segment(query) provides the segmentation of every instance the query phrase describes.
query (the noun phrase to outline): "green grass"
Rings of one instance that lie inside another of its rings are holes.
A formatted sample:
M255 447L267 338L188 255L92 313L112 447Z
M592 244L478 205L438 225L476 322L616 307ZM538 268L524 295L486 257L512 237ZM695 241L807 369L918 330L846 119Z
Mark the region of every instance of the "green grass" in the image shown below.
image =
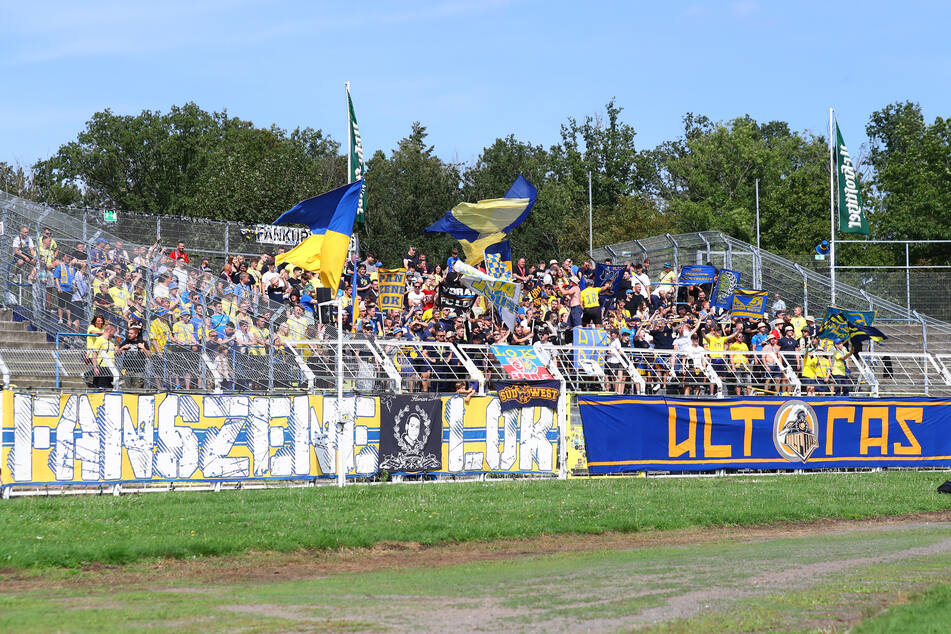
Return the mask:
M910 602L889 608L884 612L861 623L852 631L857 634L874 634L882 632L914 632L918 634L945 633L951 628L951 584L939 584L922 593L912 596Z
M951 580L951 552L909 558L902 555L910 548L940 545L951 537L946 523L861 531L747 541L716 541L682 546L559 553L437 566L336 573L289 581L206 582L189 576L100 587L68 583L20 592L0 593L0 631L172 630L191 631L238 629L253 631L381 631L386 630L481 629L485 631L608 631L642 625L661 632L814 631L831 623L843 629L856 620L880 613L883 607L923 586ZM699 599L700 613L651 625L635 622L638 615L684 594L713 591L720 597ZM834 573L761 585L756 597L741 594L759 577L825 561L844 561L846 566ZM870 556L891 556L893 560L848 568L847 563ZM905 628L893 631L922 631Z
M950 509L951 497L935 493L946 472L893 472L716 478L618 479L441 484L402 484L208 493L179 492L121 496L58 498L21 498L0 502L0 567L21 568L77 567L94 562L120 564L158 557L191 557L246 552L369 546L382 541L416 541L424 544L537 536L541 534L623 532L816 520L826 518L860 518Z

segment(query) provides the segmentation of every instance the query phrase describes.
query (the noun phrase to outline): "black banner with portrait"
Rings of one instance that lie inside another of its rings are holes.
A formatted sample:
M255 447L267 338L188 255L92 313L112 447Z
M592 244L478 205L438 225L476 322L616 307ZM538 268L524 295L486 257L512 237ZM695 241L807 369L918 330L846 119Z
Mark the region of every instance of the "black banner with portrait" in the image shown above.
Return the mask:
M410 395L380 397L381 411L379 466L380 471L409 473L428 471L439 471L442 467L441 457L442 451L442 401L438 398Z

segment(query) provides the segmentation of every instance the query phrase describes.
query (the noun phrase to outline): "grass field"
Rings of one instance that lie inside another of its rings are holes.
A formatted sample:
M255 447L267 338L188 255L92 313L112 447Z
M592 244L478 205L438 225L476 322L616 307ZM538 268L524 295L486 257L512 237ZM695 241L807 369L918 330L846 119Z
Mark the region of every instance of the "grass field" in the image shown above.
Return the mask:
M241 629L252 631L435 631L458 630L553 631L646 629L669 632L801 631L845 629L857 625L857 631L943 631L951 616L951 499L935 491L947 472L893 472L771 476L387 485L208 493L160 493L117 497L21 498L0 502L0 630L9 631L150 629L182 631ZM884 522L873 518L938 511L936 515Z
M222 555L251 551L279 551L365 547L381 542L412 542L427 544L528 537L545 534L627 532L714 526L736 526L842 518L849 519L951 509L951 497L934 492L948 474L937 472L893 471L874 473L707 478L619 479L439 484L430 483L202 493L179 492L136 495L59 498L21 498L0 502L0 567L75 567L92 563L121 564L149 558Z

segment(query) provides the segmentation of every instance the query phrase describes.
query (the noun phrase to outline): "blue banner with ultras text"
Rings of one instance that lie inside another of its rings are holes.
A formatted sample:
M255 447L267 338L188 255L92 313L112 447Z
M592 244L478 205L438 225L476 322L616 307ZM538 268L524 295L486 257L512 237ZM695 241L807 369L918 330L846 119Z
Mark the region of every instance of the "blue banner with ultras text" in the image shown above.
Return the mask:
M742 397L712 400L660 397L591 395L578 397L590 473L601 474L654 470L673 471L705 471L723 469L810 469L888 467L951 467L951 401L931 398L875 399Z

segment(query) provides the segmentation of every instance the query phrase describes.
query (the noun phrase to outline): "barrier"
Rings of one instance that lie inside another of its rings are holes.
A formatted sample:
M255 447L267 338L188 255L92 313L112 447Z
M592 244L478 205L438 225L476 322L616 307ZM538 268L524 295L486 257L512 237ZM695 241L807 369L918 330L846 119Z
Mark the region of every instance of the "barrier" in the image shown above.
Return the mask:
M133 483L241 482L248 480L318 480L336 478L338 458L350 479L378 476L381 425L406 426L397 419L382 420L382 401L391 397L349 395L341 402L345 415L339 451L337 437L338 403L335 397L302 394L273 396L103 393L80 394L34 394L5 390L2 394L2 441L0 445L0 484L7 494L10 487L40 487L52 485L112 486ZM413 398L436 407L439 419L426 422L427 429L438 434L440 450L439 467L426 470L429 476L474 476L490 474L521 474L552 477L558 473L560 426L554 409L525 407L502 413L497 397L413 396L391 398Z
M951 401L925 398L894 400L850 398L813 398L797 399L762 397L731 398L713 400L661 397L627 397L590 395L579 397L589 473L601 474L656 470L681 472L727 469L815 469L869 467L951 467L951 436L946 432L951 422Z

